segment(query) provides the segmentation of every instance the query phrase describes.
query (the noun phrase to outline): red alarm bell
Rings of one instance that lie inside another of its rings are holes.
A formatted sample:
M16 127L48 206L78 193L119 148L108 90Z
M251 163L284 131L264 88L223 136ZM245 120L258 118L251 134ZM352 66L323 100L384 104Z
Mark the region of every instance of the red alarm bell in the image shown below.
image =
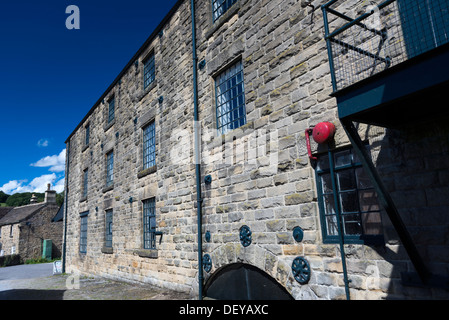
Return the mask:
M312 155L310 144L310 140L309 136L311 132L314 140L314 141L320 144L327 142L331 139L332 139L335 133L336 129L334 125L332 123L328 122L319 122L313 129L309 128L305 130L305 134L309 158L312 160L317 160L317 158Z
M313 129L312 135L315 142L319 143L320 144L327 142L331 139L332 139L335 133L336 129L334 125L332 123L328 122L319 122Z

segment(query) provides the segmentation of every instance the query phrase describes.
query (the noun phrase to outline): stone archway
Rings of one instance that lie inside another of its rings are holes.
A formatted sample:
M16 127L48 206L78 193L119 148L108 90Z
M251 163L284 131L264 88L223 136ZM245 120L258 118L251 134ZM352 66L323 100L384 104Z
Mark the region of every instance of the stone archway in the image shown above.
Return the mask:
M248 264L242 263L232 263L217 270L208 280L205 285L204 292L205 296L211 298L221 300L293 300L293 298L284 287L279 284L276 280L266 273L258 268Z
M231 281L238 279L246 281L242 284L238 281L235 286L237 290L243 290L250 293L245 294L246 298L254 299L253 288L259 288L260 292L265 292L264 289L266 287L281 293L271 296L267 293L263 299L292 299L291 291L295 285L294 279L291 273L291 268L288 262L284 261L271 252L260 246L254 245L244 247L239 243L228 243L214 249L209 253L211 262L211 270L204 275L206 281L203 289L206 296L212 292L217 292L220 282L224 279ZM223 297L223 295L217 293L217 296ZM205 254L208 251L206 247Z

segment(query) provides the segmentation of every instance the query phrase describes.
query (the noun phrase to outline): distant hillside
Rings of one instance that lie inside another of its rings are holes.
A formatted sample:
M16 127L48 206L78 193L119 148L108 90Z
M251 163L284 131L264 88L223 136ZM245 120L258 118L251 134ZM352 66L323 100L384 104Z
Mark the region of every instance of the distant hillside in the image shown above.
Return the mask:
M0 191L0 206L16 207L30 204L30 200L33 194L37 197L37 202L43 202L45 198L45 193L28 193L30 192L22 193L18 193L11 195L6 194L2 191ZM56 194L56 201L58 205L62 205L64 197L64 192L60 192L62 193Z

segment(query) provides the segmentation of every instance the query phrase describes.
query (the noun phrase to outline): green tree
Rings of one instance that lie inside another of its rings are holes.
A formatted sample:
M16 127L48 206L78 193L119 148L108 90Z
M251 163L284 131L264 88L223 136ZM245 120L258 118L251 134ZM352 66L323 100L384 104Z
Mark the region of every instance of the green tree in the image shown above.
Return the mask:
M60 207L63 204L64 200L64 191L60 193L57 193L56 196L56 202Z
M17 193L10 196L8 198L6 201L6 205L12 207L14 207L26 205L30 204L30 202L32 195L33 194L37 197L37 201L39 202L43 202L45 197L45 193L32 193L27 192L25 193Z
M10 195L6 194L2 191L0 191L0 203L5 203L7 200L9 196Z

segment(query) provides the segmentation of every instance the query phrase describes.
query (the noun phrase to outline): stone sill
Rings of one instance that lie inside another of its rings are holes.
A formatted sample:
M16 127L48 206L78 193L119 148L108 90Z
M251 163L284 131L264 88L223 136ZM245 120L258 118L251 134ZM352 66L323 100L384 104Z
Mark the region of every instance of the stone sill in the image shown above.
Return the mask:
M114 120L112 120L108 125L107 123L104 127L104 131L106 131L110 128L115 124L115 117Z
M139 172L137 175L138 178L141 178L149 174L153 173L157 171L157 165L153 165L155 166L150 167Z
M157 86L157 80L155 79L148 87L144 89L142 88L137 98L138 103L139 102L151 91Z
M157 259L158 257L158 250L156 249L135 249L134 248L133 253L138 255L140 257Z
M114 184L112 184L112 185L104 187L102 190L103 193L105 193L109 191L114 189Z
M205 39L209 39L212 35L218 29L225 23L235 14L240 10L241 5L241 1L238 1L232 5L232 7L213 23L211 19L212 25L206 32L205 35Z
M254 126L255 128L254 122L255 121L251 120L244 125L240 127L234 129L224 134L220 134L216 136L214 136L207 142L206 143L208 148L212 149L214 148L221 147L225 143L232 143L235 139L239 139L245 136L254 132L255 131Z
M89 148L89 144L85 145L84 145L83 149L82 147L82 152L83 152Z
M80 203L86 201L87 201L87 196L85 196L80 199Z
M103 246L101 249L101 252L107 254L112 254L113 252L113 248L111 247L107 247Z

